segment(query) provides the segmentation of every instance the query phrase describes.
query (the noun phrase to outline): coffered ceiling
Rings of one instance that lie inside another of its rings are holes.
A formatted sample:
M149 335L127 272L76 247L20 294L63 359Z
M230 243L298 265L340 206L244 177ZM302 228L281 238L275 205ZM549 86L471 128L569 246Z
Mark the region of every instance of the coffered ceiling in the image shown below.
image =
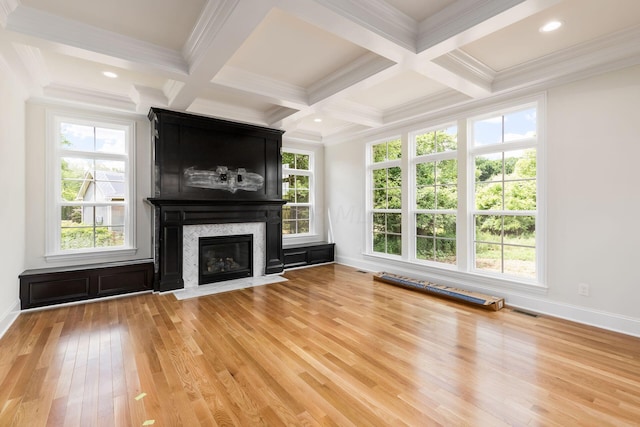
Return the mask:
M317 142L326 142L489 98L543 88L561 82L640 63L640 0L170 0L0 0L0 60L17 73L32 98L86 105L144 114L153 106L285 129L288 137ZM555 32L541 33L539 28L552 19L565 24ZM117 78L104 77L103 71L116 72Z

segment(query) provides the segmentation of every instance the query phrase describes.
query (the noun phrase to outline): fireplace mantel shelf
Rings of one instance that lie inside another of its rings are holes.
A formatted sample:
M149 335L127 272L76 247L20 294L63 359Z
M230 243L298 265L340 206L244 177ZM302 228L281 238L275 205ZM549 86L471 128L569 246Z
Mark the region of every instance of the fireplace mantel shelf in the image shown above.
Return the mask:
M287 203L287 201L282 199L250 200L242 199L228 199L224 200L206 199L191 199L169 198L147 198L146 201L155 206L234 206L248 206L271 205L283 205Z

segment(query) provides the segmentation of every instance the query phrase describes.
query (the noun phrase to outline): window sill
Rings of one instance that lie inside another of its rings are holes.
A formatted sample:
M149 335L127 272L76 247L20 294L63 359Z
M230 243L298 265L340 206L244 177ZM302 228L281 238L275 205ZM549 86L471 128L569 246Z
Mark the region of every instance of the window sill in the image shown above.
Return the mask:
M433 281L448 286L454 286L478 288L484 290L494 291L498 293L507 289L521 291L533 294L538 294L545 295L548 291L548 287L545 285L528 281L521 281L511 277L501 277L497 275L483 274L476 271L462 271L457 269L457 266L436 266L417 261L412 261L403 259L397 256L386 256L382 254L368 253L363 253L363 256L377 262L384 260L388 262L388 268L397 268L396 274L428 276L428 280ZM381 265L381 269L386 267Z
M137 248L121 248L117 249L94 250L90 251L75 251L61 252L46 254L44 258L48 262L80 260L90 260L111 261L117 260L123 257L132 256L137 253Z

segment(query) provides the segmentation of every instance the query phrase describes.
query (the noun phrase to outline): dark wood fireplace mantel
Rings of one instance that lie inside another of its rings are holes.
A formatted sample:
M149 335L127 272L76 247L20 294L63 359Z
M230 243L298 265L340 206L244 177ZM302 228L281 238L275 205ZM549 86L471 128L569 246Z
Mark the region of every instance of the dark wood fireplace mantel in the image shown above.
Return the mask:
M183 271L183 225L234 223L261 222L266 223L265 232L265 269L264 274L273 274L282 272L284 268L284 258L282 246L282 231L281 208L285 200L264 200L260 201L250 200L236 201L184 200L152 198L146 200L155 206L155 235L157 240L155 246L155 272L156 280L154 285L155 291L166 291L184 288Z

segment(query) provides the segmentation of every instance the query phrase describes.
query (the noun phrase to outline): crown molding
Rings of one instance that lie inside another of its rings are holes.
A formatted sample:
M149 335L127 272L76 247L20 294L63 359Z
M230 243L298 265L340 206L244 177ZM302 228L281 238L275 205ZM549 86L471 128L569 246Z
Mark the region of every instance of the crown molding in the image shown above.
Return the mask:
M393 7L383 0L314 0L320 4L345 18L414 53L416 52L416 42L418 25L415 20Z
M238 68L229 66L226 66L213 78L212 83L265 97L271 102L281 106L296 109L301 109L309 106L307 92L305 88L290 84L274 79Z
M309 104L313 105L349 88L353 91L357 84L388 69L396 64L394 62L370 52L368 52L346 66L320 80L312 85L307 89L309 94Z
M72 86L62 83L53 82L43 88L43 94L46 98L63 101L69 101L74 103L78 103L94 105L98 105L105 108L128 112L136 112L136 105L128 96L124 96Z
M271 108L265 115L266 121L269 127L274 127L274 124L280 122L285 118L293 114L299 110L292 109L287 107L278 106Z
M43 88L51 83L51 77L40 49L26 45L14 43L13 46L19 59L22 63L27 73L30 91L34 95L40 95Z
M126 36L42 11L19 5L10 15L6 24L6 29L12 31L83 50L117 58L132 64L138 64L147 68L151 66L156 69L180 75L186 75L188 71L187 65L179 52Z
M195 67L200 59L207 55L207 50L227 21L240 0L208 0L182 50L183 55L190 67Z
M603 38L580 44L510 68L499 73L493 83L493 92L502 92L527 87L539 86L543 84L547 86L576 80L600 73L638 64L640 56L640 25L632 28L615 33Z

